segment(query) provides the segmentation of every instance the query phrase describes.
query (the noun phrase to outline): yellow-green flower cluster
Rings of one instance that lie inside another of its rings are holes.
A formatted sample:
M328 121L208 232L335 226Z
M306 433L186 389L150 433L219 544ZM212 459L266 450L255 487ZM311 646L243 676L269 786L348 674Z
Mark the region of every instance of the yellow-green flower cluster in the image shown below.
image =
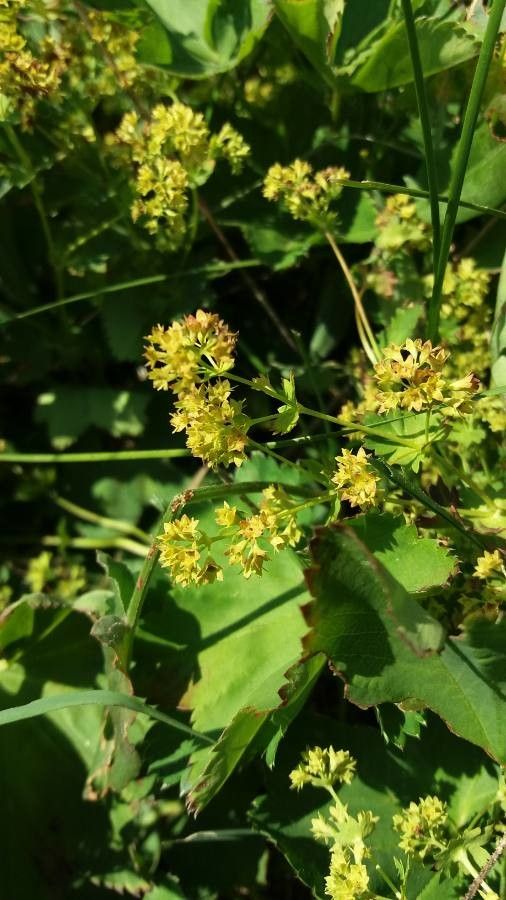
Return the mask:
M237 509L226 502L215 511L215 521L219 528L218 533L210 537L201 529L199 521L186 515L164 525L164 533L158 540L161 565L169 569L174 583L184 586L191 584L206 584L223 579L223 569L210 554L210 548L215 541L226 541L228 545L225 555L231 565L239 565L245 578L262 573L264 563L270 559L267 550L260 546L260 540L276 552L282 548L297 543L301 535L296 523L296 511L287 494L279 487L272 485L263 491L258 513L246 518L241 517Z
M145 349L145 356L148 376L157 390L166 390L170 389L179 395L192 389L203 380L203 364L212 369L217 376L232 368L237 334L231 331L218 315L199 309L195 314L185 316L181 322L175 322L168 328L158 325L154 327L146 339L148 343Z
M485 420L489 426L490 430L495 433L506 431L506 402L504 396L485 396L479 398L476 403L476 413L480 420Z
M195 315L190 315L166 329L160 325L154 327L147 339L145 354L148 376L157 390L171 389L177 396L171 422L174 432L186 431L187 445L193 454L212 467L234 463L239 466L244 459L250 421L242 412L242 401L233 401L230 381L219 378L213 382L208 381L209 376L221 376L233 366L236 336L217 315L198 310Z
M336 750L331 746L327 748L317 746L302 753L302 759L298 766L290 773L291 787L299 791L306 784L325 788L332 787L335 783L350 784L355 774L356 762L349 752L344 750Z
M214 157L221 157L229 163L231 170L233 174L239 174L243 167L245 160L250 153L250 147L243 138L229 123L225 123L218 134L212 137L210 141L210 154Z
M281 202L293 218L310 222L318 227L328 228L335 218L329 210L330 203L339 197L342 191L344 181L351 176L347 169L332 167L315 172L309 163L298 159L286 167L278 163L270 167L264 180L263 195L268 200Z
M32 593L48 592L52 598L62 601L66 601L75 597L86 585L86 569L78 563L67 563L54 557L51 553L44 551L29 561L24 581Z
M499 550L492 551L494 552L484 551L483 555L478 558L476 564L474 571L474 575L480 579L485 580L497 574L504 572L503 561Z
M448 838L448 822L447 807L445 803L435 796L427 796L420 799L418 803L411 802L408 808L401 813L393 816L393 823L396 830L400 832L401 838L398 845L408 854L422 858L444 848Z
M350 814L346 805L341 802L334 789L335 783L350 784L355 774L356 760L345 750L335 751L333 747L326 748L314 747L303 754L301 763L290 773L291 787L299 790L307 784L326 789L334 799L327 816L319 814L312 820L311 827L313 836L330 847L330 864L329 873L325 880L326 887L325 892L333 900L353 900L369 894L369 875L363 860L371 855L365 840L373 831L378 819L371 811L360 811L355 818Z
M174 432L186 431L187 446L195 457L199 457L206 463L214 468L221 464L227 466L233 463L239 467L244 460L247 441L247 432L250 422L242 412L243 401L236 401L231 398L232 389L228 380L222 379L212 383L199 385L180 395L175 403L176 412L170 417Z
M151 234L159 234L168 249L176 249L183 239L186 231L185 214L187 210L189 188L204 180L203 173L211 174L215 158L222 157L227 159L234 173L239 172L250 148L234 128L227 122L218 134L211 136L203 114L176 100L169 106L160 103L153 108L148 119L141 119L136 111L126 113L114 135L110 136L109 143L112 147L123 148L136 170L134 186L137 196L132 205L132 216L135 222L140 219Z
M479 380L471 373L460 379L449 381L442 372L450 353L439 346L433 347L430 341L426 341L407 339L403 346L393 344L382 350L383 358L374 365L374 375L378 389L376 393L377 409L379 413L389 412L395 409L419 411L430 408L434 403L444 403L446 413L464 413L470 410L469 401L472 395L479 387Z
M369 456L361 446L355 455L351 450L343 449L342 454L336 458L337 468L331 479L332 483L336 485L340 500L346 500L353 506L359 507L364 510L374 506L378 502L377 485L380 479L368 462Z
M385 205L376 218L376 223L379 229L375 244L378 249L391 252L395 252L406 246L422 251L427 250L430 245L430 229L427 223L423 222L418 216L415 204L411 198L402 194L395 194L387 198Z
M231 543L226 552L230 564L241 566L244 577L248 578L255 574L262 574L264 563L269 560L268 552L259 544L260 538L276 552L287 546L295 546L301 538L301 532L297 525L296 512L287 494L281 487L272 485L263 490L258 513L244 519L238 519L236 508L231 508L225 503L224 507L215 514L217 522L230 528Z
M472 258L463 258L459 262L447 265L443 286L443 301L441 313L445 331L445 340L452 350L452 356L449 363L451 373L474 370L483 377L490 364L490 336L492 311L486 300L491 278L490 273L478 267ZM433 275L425 278L426 295L430 296L433 283Z
M160 552L160 562L162 566L169 569L174 583L182 586L207 584L223 578L222 569L213 559L209 552L210 542L206 535L199 528L199 521L184 514L179 519L164 524L164 533L158 539L158 548Z
M39 43L34 54L20 29L21 17L19 13L24 12L25 2L15 2L11 0L0 7L0 93L19 111L23 124L27 125L33 112L36 100L42 97L48 97L54 94L60 85L62 74L67 64L67 54L64 47L58 46L52 39L45 37Z
M369 877L366 866L361 862L356 861L351 850L337 845L331 853L330 868L329 874L325 879L325 893L333 900L354 900L361 897L370 896L369 889Z

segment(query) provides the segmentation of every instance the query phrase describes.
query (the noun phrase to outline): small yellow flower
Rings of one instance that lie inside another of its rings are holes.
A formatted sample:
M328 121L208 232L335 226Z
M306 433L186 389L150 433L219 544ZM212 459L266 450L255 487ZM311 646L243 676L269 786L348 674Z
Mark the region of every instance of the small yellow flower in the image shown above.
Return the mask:
M473 574L477 577L484 580L497 573L501 573L503 570L503 565L500 552L497 549L492 552L484 551L484 554L477 559L476 565Z
M471 373L460 379L451 381L446 378L443 371L450 355L448 351L439 346L433 347L431 341L426 341L407 339L403 345L389 345L383 351L383 357L374 365L374 376L377 386L375 399L378 413L383 413L398 409L410 410L418 412L429 408L435 403L443 403L446 413L455 415L469 411L468 401L479 387L479 380Z
M308 783L325 787L332 786L337 782L345 784L350 784L355 774L356 762L348 751L340 750L336 751L332 746L325 749L317 746L302 753L302 761L290 774L291 786L298 790Z
M222 570L210 555L206 555L209 542L199 528L199 521L184 514L179 519L164 524L164 532L158 539L158 546L160 553L160 564L164 567L169 569L173 582L182 586L207 584L223 578Z
M215 520L218 525L224 527L230 527L236 523L237 515L237 507L232 507L225 501L222 507L215 512Z
M249 578L253 574L261 574L264 563L268 561L269 557L266 551L259 543L260 538L268 542L275 552L284 547L297 545L302 533L297 525L295 512L289 497L282 488L271 485L263 491L258 513L239 522L235 537L226 553L231 564L241 565L245 577Z
M380 479L367 462L370 456L361 446L355 455L351 450L343 449L341 456L336 457L337 469L330 480L336 485L338 495L341 500L346 500L353 506L357 506L363 509L367 509L377 503L377 484Z
M325 879L325 893L333 900L355 900L369 893L369 877L366 867L361 863L354 862L352 854L349 849L336 845L332 851L329 875Z
M226 379L212 383L200 385L185 393L181 394L175 404L176 411L170 419L175 432L186 430L187 444L193 455L201 458L206 463L214 468L221 464L226 465L234 464L239 467L245 459L249 421L242 413L242 401L232 401L230 384Z
M210 145L211 153L222 157L228 161L233 174L238 174L242 169L245 159L250 154L251 149L242 136L229 123L225 123L218 134L211 139Z
M146 338L148 342L145 352L146 365L148 369L148 375L157 390L167 390L169 387L178 394L191 389L201 381L201 372L204 362L218 374L222 374L233 366L234 360L233 354L237 337L217 315L198 310L196 314L187 316L180 322L176 322L166 329L160 325L155 326Z
M334 217L329 211L330 202L341 195L343 180L349 178L350 173L344 168L328 168L314 173L310 163L297 159L287 167L277 163L270 167L264 181L263 194L266 199L275 201L280 200L294 219L310 221L321 227L328 227Z
M412 801L407 809L393 816L393 826L402 836L398 846L410 855L416 855L422 858L439 848L446 836L447 818L447 805L436 796L427 796L420 799L418 803Z
M410 197L400 194L394 194L387 198L384 207L375 219L380 231L375 244L380 250L396 252L407 245L414 249L427 250L430 245L430 233L429 226L419 218L414 201Z

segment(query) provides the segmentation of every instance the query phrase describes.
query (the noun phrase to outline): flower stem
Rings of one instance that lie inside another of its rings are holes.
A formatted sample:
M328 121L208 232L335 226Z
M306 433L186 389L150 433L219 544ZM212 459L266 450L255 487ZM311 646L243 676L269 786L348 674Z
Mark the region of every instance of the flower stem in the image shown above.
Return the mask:
M356 312L362 323L364 332L368 342L364 349L370 359L374 364L380 357L379 350L372 330L363 306L361 298L354 281L353 277L344 257L330 232L326 231L325 236L331 247L342 270L349 287L355 306Z

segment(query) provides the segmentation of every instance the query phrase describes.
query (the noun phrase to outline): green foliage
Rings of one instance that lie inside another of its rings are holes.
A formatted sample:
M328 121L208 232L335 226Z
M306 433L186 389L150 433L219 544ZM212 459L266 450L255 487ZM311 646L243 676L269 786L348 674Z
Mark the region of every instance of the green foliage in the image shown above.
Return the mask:
M504 571L506 528L504 427L506 264L504 259L504 0L468 5L442 0L243 0L6 1L0 7L0 305L2 404L0 443L0 711L3 861L0 894L11 900L107 900L119 896L157 900L285 900L313 896L323 900L452 900L465 896L504 831L505 789L499 766L506 762ZM506 893L503 862L494 865L479 888L484 897Z

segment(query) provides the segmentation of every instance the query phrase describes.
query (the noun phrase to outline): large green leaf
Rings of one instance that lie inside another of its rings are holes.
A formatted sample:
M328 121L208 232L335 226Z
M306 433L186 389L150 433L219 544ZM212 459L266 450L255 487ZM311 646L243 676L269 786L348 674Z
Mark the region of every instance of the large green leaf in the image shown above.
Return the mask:
M306 612L311 629L304 642L307 652L324 652L346 683L346 696L361 707L390 702L429 707L439 715L455 733L480 746L501 763L506 761L506 656L505 651L506 621L472 623L462 636L448 639L440 653L424 657L414 654L399 632L389 608L386 571L348 528L341 526L322 531L313 546L315 564L309 575L315 600Z
M413 82L413 70L406 33L405 22L402 20L391 24L382 37L372 45L365 61L352 76L352 83L366 91L371 92L386 90ZM426 77L455 66L477 55L479 51L480 44L476 37L455 22L434 18L421 17L416 20L417 36L423 72Z
M155 57L150 61L162 64L172 72L182 77L205 77L229 70L238 64L252 50L264 31L269 19L269 6L266 0L246 0L240 4L230 0L145 0L167 31L167 41L161 44L162 40L156 29L145 42L141 52L145 61L149 63L148 54L151 45Z
M420 592L446 583L456 568L456 561L445 547L441 546L435 539L419 537L415 525L407 525L402 517L386 513L381 515L375 514L362 515L350 520L350 525L367 547L395 579L409 592Z
M385 745L378 731L366 726L349 726L323 716L304 714L291 727L280 750L276 767L267 777L266 796L256 802L251 816L254 826L270 838L285 856L303 882L308 885L319 900L324 900L324 878L328 871L329 851L311 837L311 821L318 813L328 811L327 793L307 786L299 793L290 789L289 772L297 765L301 753L309 746L345 748L357 759L357 773L351 784L339 788L339 795L353 816L362 810L372 810L380 819L370 840L373 856L370 871L372 889L381 894L390 894L374 867L377 861L395 882L394 856L402 858L397 835L392 826L392 816L424 794L435 794L449 802L449 810L456 827L462 828L476 815L484 812L497 791L497 770L476 748L462 743L434 719L418 741L409 743L409 753L402 753ZM419 892L435 877L430 868L422 869L415 862L408 888L408 897L423 896ZM431 896L445 898L461 896L448 889L447 883ZM475 796L470 789L472 784L476 785Z

